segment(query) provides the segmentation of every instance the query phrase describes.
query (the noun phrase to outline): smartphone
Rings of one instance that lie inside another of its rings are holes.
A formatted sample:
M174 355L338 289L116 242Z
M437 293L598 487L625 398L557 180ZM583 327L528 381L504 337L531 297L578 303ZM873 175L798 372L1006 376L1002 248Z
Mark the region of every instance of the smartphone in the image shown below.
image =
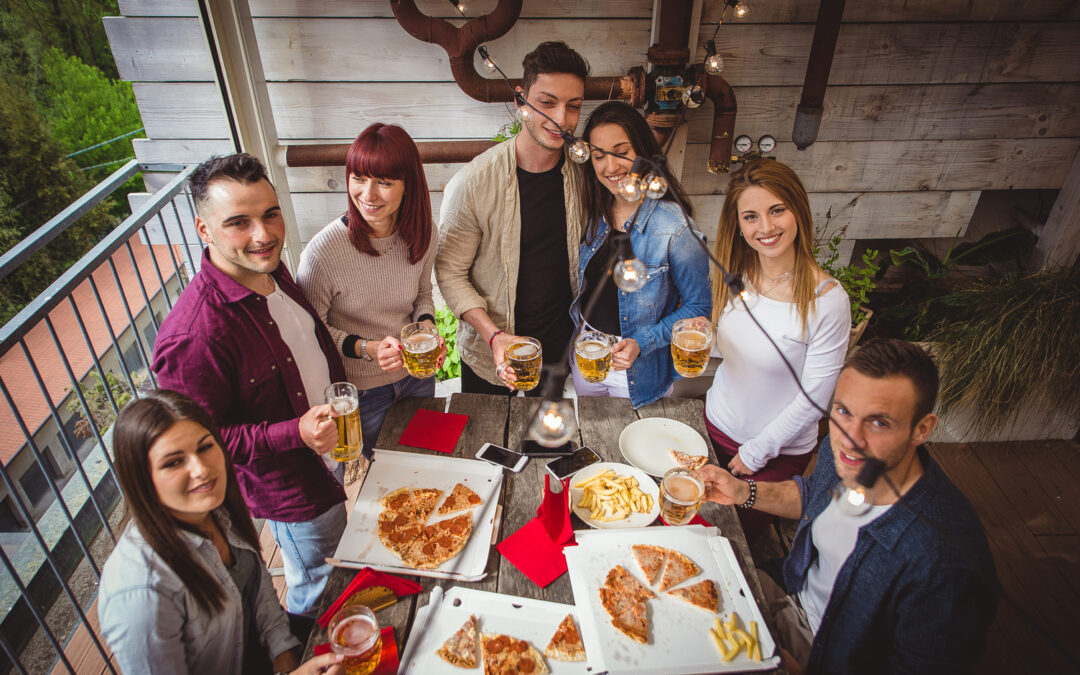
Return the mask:
M582 469L601 461L599 457L592 449L587 446L583 446L574 453L570 455L553 460L547 463L546 467L548 473L556 479L560 481Z
M529 457L567 457L574 453L574 446L572 440L560 446L554 447L543 446L531 439L527 439L521 442L522 452Z
M515 473L520 472L528 461L529 457L509 449L490 443L485 443L476 454L476 458L504 467Z

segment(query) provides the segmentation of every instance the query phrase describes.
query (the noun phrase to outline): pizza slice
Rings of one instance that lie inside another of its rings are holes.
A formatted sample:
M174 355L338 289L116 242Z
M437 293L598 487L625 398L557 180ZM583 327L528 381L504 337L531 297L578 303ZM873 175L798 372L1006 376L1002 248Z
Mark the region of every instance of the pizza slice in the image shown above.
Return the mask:
M436 652L442 659L455 666L469 669L474 668L478 665L477 654L477 620L475 615L470 615L469 619L449 638L443 644Z
M428 518L434 510L444 491L433 488L420 488L412 491L412 505L414 516L419 523L426 523Z
M481 504L482 501L478 494L462 483L457 483L438 510L437 515L441 516L450 514L455 512L473 508Z
M719 597L717 587L712 580L707 579L692 585L668 590L667 594L672 595L712 613L718 612Z
M654 585L658 580L659 576L663 569L665 560L667 553L667 549L659 546L651 545L633 545L632 549L634 557L638 565L644 574L649 585Z
M686 468L695 471L705 465L708 461L708 456L696 455L687 454L674 449L670 449L671 454L678 466Z
M612 625L625 635L642 644L648 644L648 631L647 606L644 601L640 601L621 614L612 618Z
M538 650L526 641L517 639L510 636L489 634L484 633L481 640L485 675L545 675L550 672L542 656Z
M660 581L659 590L663 592L698 574L700 570L697 564L680 552L673 550L669 550L666 565Z
M605 581L605 585L612 589L626 593L635 601L642 601L656 597L654 593L650 590L620 565L617 565L609 571Z
M582 662L586 660L586 654L580 634L571 615L567 614L557 628L543 653L550 658L562 661Z

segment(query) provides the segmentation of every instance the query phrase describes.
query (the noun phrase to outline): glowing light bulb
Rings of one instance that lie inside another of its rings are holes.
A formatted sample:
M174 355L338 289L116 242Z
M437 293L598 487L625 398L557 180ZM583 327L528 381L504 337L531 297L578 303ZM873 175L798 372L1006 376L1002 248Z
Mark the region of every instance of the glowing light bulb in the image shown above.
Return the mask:
M591 149L588 143L581 139L576 139L570 146L570 158L576 163L581 164L587 162L590 157Z
M490 73L494 73L497 69L495 63L489 58L482 60L486 70Z
M459 12L463 14L465 13L465 7L463 3L457 3L456 7ZM738 9L736 9L736 12L738 12Z
M633 202L639 201L642 197L644 192L644 184L639 175L635 173L630 172L620 180L617 189L618 196L626 201Z
M712 54L707 56L704 62L704 68L706 72L711 75L718 75L722 72L724 65L723 58L718 54Z
M523 121L526 121L530 119L532 115L532 110L524 103L519 106L517 110L519 118Z
M734 14L737 19L744 19L749 13L749 8L746 4L742 2L738 2L734 8Z
M651 199L660 199L668 191L668 182L662 174L658 173L650 173L645 179L645 196Z
M735 310L748 311L752 309L757 303L759 299L759 293L744 275L742 278L743 286L742 290L731 298L732 305Z
M842 482L836 485L832 491L832 497L838 509L846 515L855 517L863 515L869 511L872 505L869 501L866 488L860 485L852 488Z
M577 423L572 402L565 400L557 401L542 401L530 430L530 436L538 443L546 447L557 447L569 441L577 431Z
M693 85L683 89L682 97L682 101L685 107L693 109L699 107L705 100L703 89L699 86Z
M617 287L622 290L628 292L635 292L641 289L645 284L647 277L647 272L643 263L635 257L622 260L617 262L613 271L613 278Z

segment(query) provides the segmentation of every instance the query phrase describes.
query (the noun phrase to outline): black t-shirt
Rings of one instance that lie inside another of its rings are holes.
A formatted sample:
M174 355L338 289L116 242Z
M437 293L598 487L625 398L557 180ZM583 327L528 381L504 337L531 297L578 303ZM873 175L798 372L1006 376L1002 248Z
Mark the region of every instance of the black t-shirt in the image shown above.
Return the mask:
M559 165L548 171L534 174L517 167L521 215L520 258L516 293L515 334L537 338L541 342L545 361L550 363L561 358L573 332L573 324L569 315L572 292L570 280L566 217L561 158Z
M584 318L592 327L610 335L617 336L621 335L617 287L611 279L605 281L612 253L612 233L609 232L600 248L593 255L585 269L583 283L583 299L580 311L584 312L597 285L603 282L604 286L600 296L590 314Z

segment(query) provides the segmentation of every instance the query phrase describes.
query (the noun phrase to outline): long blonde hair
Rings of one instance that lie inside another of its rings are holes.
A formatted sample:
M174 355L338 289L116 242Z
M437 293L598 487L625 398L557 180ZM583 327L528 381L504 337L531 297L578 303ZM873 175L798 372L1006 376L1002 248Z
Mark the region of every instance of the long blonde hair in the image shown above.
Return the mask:
M795 172L785 164L771 159L757 159L749 161L732 173L719 221L714 250L715 258L731 272L741 274L760 287L761 269L757 252L740 235L738 220L738 200L746 189L753 186L764 188L781 200L794 216L797 224L793 286L793 301L797 309L805 336L808 319L814 309L816 272L819 268L813 253L813 220L805 187ZM712 321L715 325L730 299L722 280L715 276L712 281L713 293Z

